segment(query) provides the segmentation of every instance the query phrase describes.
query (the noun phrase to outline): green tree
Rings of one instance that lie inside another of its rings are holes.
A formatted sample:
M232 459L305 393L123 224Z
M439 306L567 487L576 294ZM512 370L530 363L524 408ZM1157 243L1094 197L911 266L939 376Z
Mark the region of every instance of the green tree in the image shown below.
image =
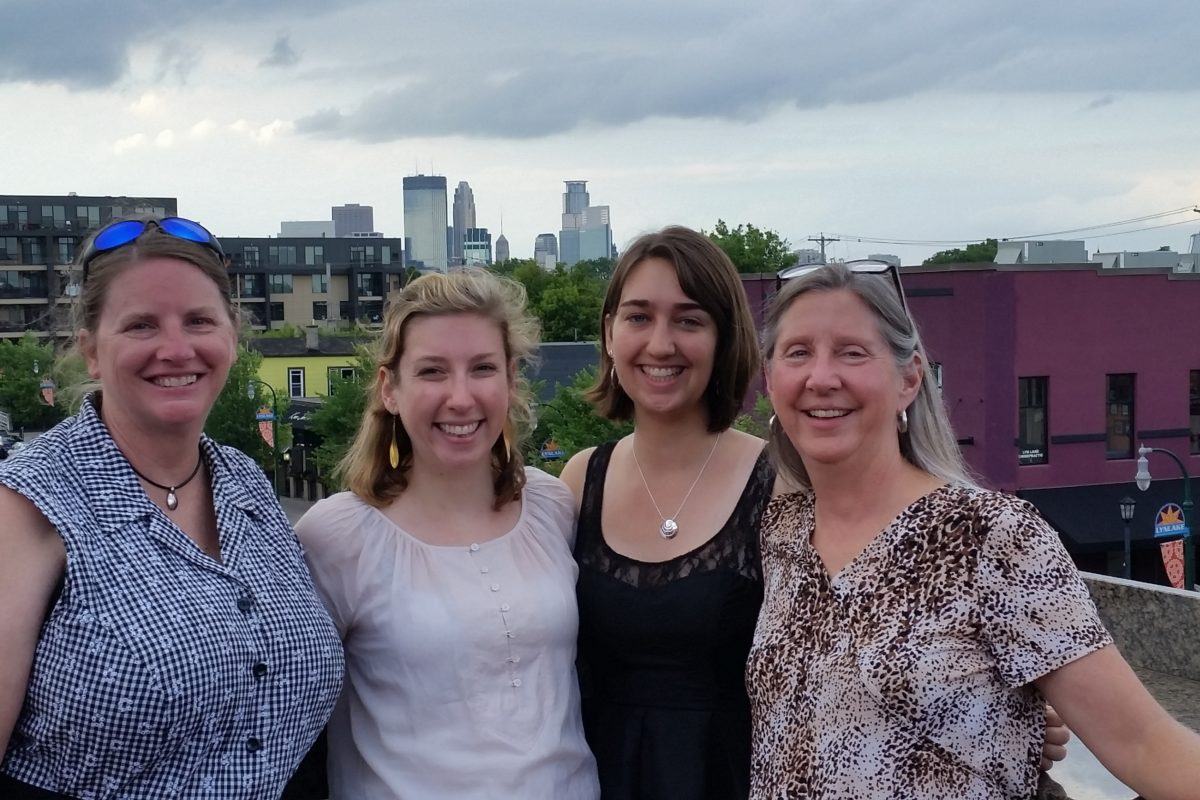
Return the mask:
M47 405L43 399L40 388L41 382L51 376L55 362L53 345L27 332L20 340L0 340L0 410L9 412L13 429L46 430L65 417L64 410L57 405Z
M366 347L360 347L355 360L355 369L350 379L337 374L332 377L331 393L311 415L309 422L313 430L321 437L322 441L313 454L323 481L332 492L344 488L335 476L335 468L349 448L356 434L366 406L367 391L375 372L374 361Z
M731 229L724 220L718 220L714 230L705 234L726 253L740 273L775 273L794 263L795 257L790 251L790 243L773 230L759 228L747 222Z
M557 473L566 460L581 450L624 436L633 430L632 422L613 422L598 415L583 393L595 382L595 368L587 368L576 374L570 384L562 386L551 400L537 408L538 425L530 439L526 454L526 462ZM553 440L565 453L560 461L547 463L540 458L540 448L547 440Z
M753 406L749 412L739 415L734 421L732 427L741 431L765 439L769 436L769 421L774 412L768 396L758 393Z
M940 251L931 256L924 261L925 264L943 264L985 262L993 262L997 253L998 244L996 239L988 239L983 242L972 244L963 249L957 248Z
M249 392L252 379L256 379L263 355L239 343L236 359L230 370L224 387L210 412L204 430L216 442L237 448L251 457L270 474L273 467L273 449L261 438L256 414L261 405L271 405L271 393L256 384L253 398ZM277 394L279 404L274 409L277 422L277 444L280 451L285 449L290 438L290 427L283 423L287 409L288 398Z

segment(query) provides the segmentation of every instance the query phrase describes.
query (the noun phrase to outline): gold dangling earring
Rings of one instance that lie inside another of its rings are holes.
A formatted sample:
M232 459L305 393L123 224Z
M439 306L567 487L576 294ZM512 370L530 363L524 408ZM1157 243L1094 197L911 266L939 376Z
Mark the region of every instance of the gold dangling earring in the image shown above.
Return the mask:
M397 439L397 416L393 414L393 428L390 446L389 447L389 461L390 465L393 470L398 469L400 462L400 456Z

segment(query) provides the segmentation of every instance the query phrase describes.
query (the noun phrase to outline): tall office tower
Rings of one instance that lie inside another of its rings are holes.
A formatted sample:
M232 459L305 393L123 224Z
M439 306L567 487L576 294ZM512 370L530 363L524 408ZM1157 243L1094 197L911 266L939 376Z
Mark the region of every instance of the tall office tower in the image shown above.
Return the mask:
M601 206L589 206L583 210L579 236L579 260L606 259L611 257L613 243L610 222L610 208L606 205Z
M472 189L466 181L460 181L454 192L452 212L452 248L450 257L458 263L465 263L463 248L465 230L476 227L476 213Z
M500 263L509 260L510 256L509 242L502 232L495 242L495 262Z
M467 266L491 265L492 261L492 246L491 235L487 228L477 228L471 227L464 230L463 247L463 264Z
M557 258L558 252L557 241L556 236L552 233L542 233L535 238L534 256L536 260L541 255L548 255Z
M447 239L447 184L444 176L415 175L403 178L404 220L405 238L409 245L406 251L406 263L421 262L424 268L445 271L448 266Z
M569 266L580 260L580 230L583 220L583 213L589 204L589 195L586 189L586 181L565 181L566 190L563 194L563 210L560 229L558 254L561 261Z
M334 237L347 237L354 233L366 233L375 231L373 220L373 207L350 203L345 205L332 207L332 220L334 224Z
M589 199L589 195L586 189L586 181L565 181L567 191L563 195L563 212L575 214L580 213L590 204Z
M1200 233L1191 234L1190 241L1189 253L1194 254L1200 254Z

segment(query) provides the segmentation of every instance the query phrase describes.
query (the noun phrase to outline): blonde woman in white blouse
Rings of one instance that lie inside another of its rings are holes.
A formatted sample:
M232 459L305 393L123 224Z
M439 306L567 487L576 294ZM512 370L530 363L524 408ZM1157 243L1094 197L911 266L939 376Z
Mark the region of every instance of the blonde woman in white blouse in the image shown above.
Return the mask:
M341 468L349 490L320 502L296 525L315 580L343 639L347 660L346 686L329 726L329 777L331 798L597 798L599 793L594 760L583 737L574 664L578 618L574 591L576 568L571 553L575 505L569 489L554 477L522 465L518 433L527 427L527 395L517 367L536 347L536 325L525 313L522 287L480 270L419 277L389 307L380 344L378 369L358 435Z

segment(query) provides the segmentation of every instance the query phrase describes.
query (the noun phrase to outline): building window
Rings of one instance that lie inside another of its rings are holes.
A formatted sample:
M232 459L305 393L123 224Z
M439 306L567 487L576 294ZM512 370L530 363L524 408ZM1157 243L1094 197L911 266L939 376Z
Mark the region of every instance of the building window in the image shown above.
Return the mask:
M57 244L58 254L60 264L71 264L74 258L75 246L75 241L71 238L61 237L56 240Z
M76 206L75 211L76 225L82 230L89 230L100 225L100 206Z
M351 320L351 303L348 301L339 301L339 318L343 320Z
M359 296L383 296L383 274L378 272L356 273L356 285Z
M43 263L43 255L41 238L25 238L21 239L23 262L27 264L39 264Z
M285 264L284 265L296 264L296 246L282 246L270 245L268 248L268 260L271 265Z
M305 264L311 266L319 266L325 264L324 253L324 249L323 245L316 245L314 246L305 246L304 250L305 254Z
M1193 370L1190 372L1189 389L1190 440L1190 454L1200 454L1200 370Z
M388 245L381 245L381 263L386 265L392 263L391 247Z
M293 275L289 273L273 273L269 275L269 286L271 294L285 294L292 293L293 289Z
M20 257L20 252L17 237L0 237L0 261L18 261Z
M249 324L253 327L266 327L267 323L265 316L266 310L263 302L241 303L239 308L249 316Z
M330 367L327 374L328 388L328 396L333 396L335 392L335 387L338 378L347 381L352 381L355 376L355 369L352 367Z
M65 227L66 215L65 206L59 205L44 205L42 208L42 225L48 227L61 228Z
M301 367L294 367L287 370L288 377L289 397L296 398L302 398L306 396L305 391L305 369Z
M373 301L369 302L360 302L359 307L359 319L370 324L382 324L383 318L383 310L382 303L378 301Z
M261 266L260 251L258 246L247 245L243 247L243 254L245 266L249 268L257 268Z
M1132 458L1134 454L1135 415L1134 411L1135 391L1135 375L1128 373L1107 375L1106 410L1106 457L1110 459L1119 459Z
M328 305L327 301L314 301L312 304L312 317L313 321L324 321L328 319Z
M273 302L269 304L270 321L275 322L280 322L284 321L284 304L281 302Z
M312 285L311 290L313 294L324 294L328 292L328 277L324 274L315 274L310 276L311 277Z
M1048 377L1018 378L1019 429L1018 444L1020 465L1045 464L1048 460Z
M263 286L263 276L260 274L245 274L239 276L239 294L243 297L261 297L264 295Z

